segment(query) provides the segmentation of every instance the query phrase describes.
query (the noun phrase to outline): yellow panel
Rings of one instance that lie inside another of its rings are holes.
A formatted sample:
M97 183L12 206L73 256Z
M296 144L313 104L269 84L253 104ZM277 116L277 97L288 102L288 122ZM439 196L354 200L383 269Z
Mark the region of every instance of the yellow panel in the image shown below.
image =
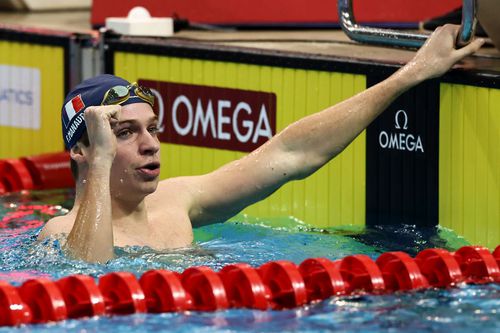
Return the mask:
M14 137L22 138L24 140L13 140L11 144L12 144L13 151L22 156L28 155L30 151L33 143L34 130L22 130L22 136L16 133L13 134L13 138ZM32 67L31 55L29 54L28 45L24 43L15 43L15 47L12 52L20 63L24 66Z
M61 132L60 116L61 104L64 98L64 51L63 47L6 41L0 41L0 65L7 66L18 66L38 69L40 74L40 129L33 129L17 128L10 126L0 126L0 158L12 158L39 154L47 152L62 151L64 147Z
M277 97L277 115L276 124L278 132L294 121L332 105L365 89L367 80L361 75L345 74L211 61L116 52L115 57L115 73L129 80L147 79L210 86L269 92L275 93ZM292 216L310 224L323 227L350 224L365 224L365 136L364 131L340 156L305 181L299 181L288 184L267 199L247 208L244 212L252 216L268 218ZM162 143L162 178L205 173L244 155L240 152Z
M314 175L317 177L311 177L308 181L300 182L304 184L304 194L303 198L304 202L303 207L304 211L303 216L304 221L318 221L321 223L325 223L317 219L316 204L328 198L322 198L318 196L318 191L323 186L319 186L319 181L318 176L322 173ZM304 94L304 101L306 114L311 114L320 110L318 106L319 79L319 71L307 71L306 76Z
M295 70L294 85L294 91L292 96L288 96L288 98L294 98L294 106L292 111L293 117L290 122L294 121L301 118L305 114L304 110L306 110L306 99L304 95L306 88L306 81L307 71L299 69ZM306 186L304 181L298 181L291 184L293 188L292 207L292 215L307 223L314 224L321 221L310 222L312 221L305 221L305 186ZM308 181L312 181L314 179L309 177ZM284 98L283 95L277 98Z
M341 175L342 173L341 182L341 212L343 220L352 221L353 217L352 205L354 194L354 189L352 186L353 180L353 158L352 154L353 150L352 147L348 147L352 149L345 149L341 164ZM346 99L355 94L354 87L354 76L345 74L342 76L344 77L342 87L342 99Z
M36 135L34 131L31 131L31 140L29 144L30 150L24 155L30 155L32 151L35 152L41 152L46 145L47 144L46 139ZM49 122L48 118L53 116L53 112L47 112L45 119L42 113L41 121L41 125L47 133L52 133L56 132L58 127L54 128L55 123L57 123L57 120L51 119ZM26 44L26 48L29 48L36 53L40 53L44 52L43 46L39 45L30 45ZM42 110L50 110L50 106L46 104L45 100L46 99L42 97L40 106ZM42 88L41 96L44 96L45 89L44 82L44 76L41 79L41 90ZM30 57L31 59L30 63L30 67L36 67L37 61L34 57ZM57 138L52 137L53 142L57 142L58 139L60 143L62 138ZM59 93L60 94L64 94L64 89ZM27 54L29 54L29 50L27 50ZM64 100L62 96L61 101ZM61 135L61 132L58 133ZM47 87L51 87L50 85Z
M452 92L452 108L455 114L452 118L452 128L451 133L452 141L458 149L452 150L452 158L453 166L451 169L453 188L451 195L453 207L451 216L454 222L454 230L463 235L464 229L463 225L464 205L463 171L464 159L463 153L464 141L463 128L464 116L463 103L464 97L463 86L457 86Z
M476 119L477 107L474 91L476 88L469 86L465 86L463 92L466 97L463 101L464 118L463 125L463 138L470 138L470 140L463 140L463 158L464 160L463 175L472 175L472 177L464 177L463 182L463 198L464 202L463 215L463 234L466 235L472 239L476 239L475 227L473 223L467 223L467 221L472 221L475 219L476 191L475 183L477 174L476 169L476 163L470 163L466 162L476 160L476 150L478 147L477 136L473 134L476 132Z
M489 89L489 103L487 109L488 110L486 119L483 123L487 123L484 139L484 146L488 147L487 163L483 163L484 168L488 170L482 174L486 174L487 194L488 201L487 208L487 224L485 232L488 234L486 243L490 247L497 246L500 242L500 149L498 148L500 140L500 113L497 108L500 104L500 90L496 89Z
M341 225L342 223L341 199L343 195L342 192L341 182L339 178L341 174L341 163L339 159L336 159L327 166L329 173L331 176L328 181L328 186L330 195L329 198L329 220L331 221L329 225ZM341 86L343 78L343 75L339 73L333 73L330 77L330 104L332 105L342 101L342 91ZM360 188L359 190L363 191L365 190Z
M353 184L352 182L354 197L352 206L354 211L352 224L359 225L365 225L366 209L365 203L366 201L366 164L365 159L360 157L366 155L366 133L364 130L354 141L352 145L348 149L352 150L353 162ZM354 77L354 92L356 93L366 90L366 77L358 75Z
M324 225L329 225L328 221L330 220L328 215L330 199L328 186L330 177L330 174L328 168L322 168L317 173L317 191L316 189L317 197L321 199L316 201L316 206L314 209L317 215L315 220L320 221L320 223ZM317 99L316 110L321 110L330 106L330 79L331 73L323 72L318 72L318 87L322 87L322 89L317 89Z
M440 108L439 131L439 200L438 208L439 210L439 221L440 225L446 226L451 229L455 229L451 215L452 206L451 201L451 189L452 185L450 172L452 165L451 151L450 147L452 147L451 132L452 127L451 122L452 115L451 111L452 99L452 87L449 85L442 85L440 87ZM449 171L444 173L443 170Z
M64 150L64 143L62 137L61 110L65 95L64 82L65 78L64 49L61 47L54 47L38 46L42 53L43 61L37 60L38 64L43 64L42 75L42 116L43 120L42 125L43 130L40 135L43 139L43 150L49 152L60 151Z
M498 144L500 140L500 113L497 108L500 103L500 90L450 84L441 84L440 117L439 176L439 219L440 225L450 228L462 235L471 243L484 245L492 248L500 243L500 151Z

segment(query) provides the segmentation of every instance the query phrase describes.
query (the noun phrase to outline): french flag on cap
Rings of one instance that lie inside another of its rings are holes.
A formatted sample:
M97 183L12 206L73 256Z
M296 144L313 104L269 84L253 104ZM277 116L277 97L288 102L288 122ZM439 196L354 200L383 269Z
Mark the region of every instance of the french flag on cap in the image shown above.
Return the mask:
M64 107L63 117L63 121L66 128L67 127L72 118L79 112L85 108L85 105L81 97L81 94L79 94L66 103Z

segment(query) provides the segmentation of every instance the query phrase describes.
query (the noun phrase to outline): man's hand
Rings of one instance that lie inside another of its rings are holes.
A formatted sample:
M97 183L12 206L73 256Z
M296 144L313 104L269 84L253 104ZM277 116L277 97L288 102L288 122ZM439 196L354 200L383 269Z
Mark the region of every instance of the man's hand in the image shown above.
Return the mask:
M431 35L415 56L403 69L410 71L421 81L440 76L449 70L456 62L478 50L484 43L484 39L477 39L465 46L459 49L455 49L455 43L460 26L447 24L436 29Z
M111 105L107 106L92 106L87 108L84 115L90 144L91 153L93 158L100 157L108 158L111 162L113 160L116 153L116 137L113 132L112 129L117 122L121 111L121 106L117 105Z

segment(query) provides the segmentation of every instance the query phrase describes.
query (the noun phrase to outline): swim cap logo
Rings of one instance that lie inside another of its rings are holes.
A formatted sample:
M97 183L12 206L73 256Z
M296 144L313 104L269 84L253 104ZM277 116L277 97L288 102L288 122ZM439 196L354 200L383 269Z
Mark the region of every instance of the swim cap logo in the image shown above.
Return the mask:
M64 126L67 128L70 122L75 115L86 107L81 97L81 93L65 104L65 108L64 106L65 111L63 114L63 118Z
M78 129L80 125L84 120L84 115L82 112L80 115L79 113L75 120L67 130L67 132L65 136L66 137L66 141L69 142L71 141L74 135Z

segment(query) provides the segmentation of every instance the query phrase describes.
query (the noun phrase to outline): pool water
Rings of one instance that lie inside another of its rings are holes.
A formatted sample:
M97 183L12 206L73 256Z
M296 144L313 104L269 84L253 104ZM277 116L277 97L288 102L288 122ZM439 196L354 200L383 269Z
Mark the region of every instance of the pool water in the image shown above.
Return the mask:
M365 254L375 259L383 252L401 250L413 255L426 248L437 247L454 250L468 243L448 230L433 228L418 228L406 225L368 228L352 227L318 229L292 218L271 219L263 220L240 215L225 223L195 229L195 243L189 248L160 252L138 247L116 248L117 258L105 265L93 264L68 259L62 252L58 240L34 241L44 222L56 215L65 214L73 200L73 192L69 190L15 193L0 198L0 279L18 285L30 278L47 277L55 280L68 275L79 273L96 277L112 271L130 271L139 276L147 270L160 268L181 272L191 266L206 265L217 271L229 263L246 262L255 267L269 261L283 259L299 263L309 257L325 257L331 259L339 259L352 254ZM318 303L284 311L261 311L240 309L212 312L192 312L103 317L73 320L41 325L27 325L17 329L23 332L52 332L69 331L92 332L140 332L149 331L192 332L280 332L289 331L312 332L443 332L500 332L500 284L462 285L452 289L428 289L422 291L381 295L334 297ZM5 326L0 332L13 330Z

